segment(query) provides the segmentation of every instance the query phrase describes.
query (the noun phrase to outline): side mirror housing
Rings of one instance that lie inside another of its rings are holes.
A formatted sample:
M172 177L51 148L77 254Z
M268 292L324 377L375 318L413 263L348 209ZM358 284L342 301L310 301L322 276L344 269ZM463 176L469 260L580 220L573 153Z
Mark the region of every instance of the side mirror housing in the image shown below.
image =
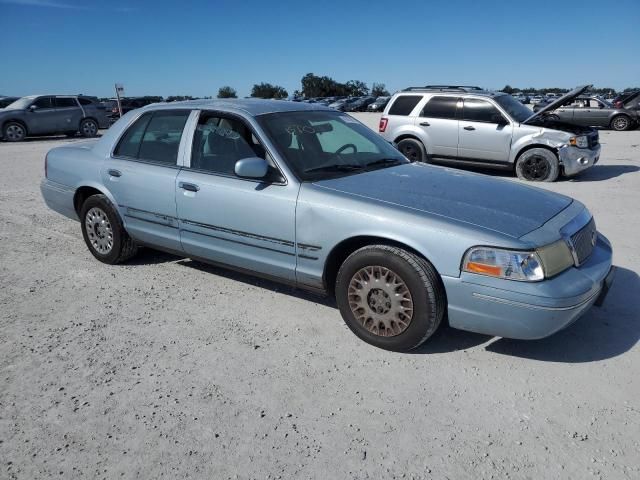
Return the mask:
M236 161L234 169L235 173L238 177L259 179L266 177L269 165L265 159L258 157L250 157Z
M28 107L29 111L33 111L32 112L38 109L38 106L36 105L31 105Z

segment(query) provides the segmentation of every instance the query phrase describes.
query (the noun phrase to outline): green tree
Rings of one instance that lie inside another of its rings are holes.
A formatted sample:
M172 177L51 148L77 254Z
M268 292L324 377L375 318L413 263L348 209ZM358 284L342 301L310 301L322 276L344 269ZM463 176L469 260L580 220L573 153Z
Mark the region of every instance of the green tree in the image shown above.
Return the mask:
M389 96L390 94L388 90L386 90L386 87L384 83L375 83L375 81L372 85L371 92L371 96L377 97L382 96Z
M222 86L218 91L217 99L218 98L237 98L237 93L235 89L229 86Z
M351 80L346 83L346 87L348 91L350 96L361 96L368 95L369 89L364 82L357 80Z
M514 89L509 85L506 85L501 91L505 93L510 94L514 93Z
M252 87L251 97L270 99L272 98L277 99L282 99L288 97L288 93L283 87L262 82L264 83L254 84L253 89Z

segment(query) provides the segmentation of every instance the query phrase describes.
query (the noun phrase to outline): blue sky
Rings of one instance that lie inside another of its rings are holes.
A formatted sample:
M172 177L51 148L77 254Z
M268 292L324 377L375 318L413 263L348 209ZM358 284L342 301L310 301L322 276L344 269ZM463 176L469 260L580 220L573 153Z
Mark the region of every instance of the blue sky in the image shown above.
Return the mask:
M250 94L252 84L264 81L284 86L291 93L300 86L300 78L308 72L330 76L342 82L352 79L385 83L390 91L413 85L432 83L460 83L500 89L506 84L522 87L570 87L585 83L620 89L629 86L640 86L640 0L508 2L504 1L395 1L325 0L321 1L187 0L179 1L0 0L0 43L3 47L0 63L0 94L73 93L113 96L113 82L124 83L127 95L216 95L219 86L230 85L242 96Z

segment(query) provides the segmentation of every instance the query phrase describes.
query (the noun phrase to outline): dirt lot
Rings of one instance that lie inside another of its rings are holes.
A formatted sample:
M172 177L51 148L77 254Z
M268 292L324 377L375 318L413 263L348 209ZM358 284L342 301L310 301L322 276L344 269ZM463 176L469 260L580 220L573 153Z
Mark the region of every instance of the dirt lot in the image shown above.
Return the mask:
M82 241L79 224L46 210L38 190L46 150L69 141L63 138L31 140L21 144L0 143L0 478L267 478L421 478L640 479L640 350L636 347L640 329L640 256L638 251L640 232L640 132L601 132L603 154L601 163L575 180L542 186L580 199L593 211L600 229L614 244L618 278L603 308L595 308L572 327L548 339L533 342L511 341L442 328L423 348L412 354L397 354L375 349L358 340L344 325L333 303L282 286L148 250L125 266L108 266L95 262ZM375 128L378 116L365 114L358 116Z

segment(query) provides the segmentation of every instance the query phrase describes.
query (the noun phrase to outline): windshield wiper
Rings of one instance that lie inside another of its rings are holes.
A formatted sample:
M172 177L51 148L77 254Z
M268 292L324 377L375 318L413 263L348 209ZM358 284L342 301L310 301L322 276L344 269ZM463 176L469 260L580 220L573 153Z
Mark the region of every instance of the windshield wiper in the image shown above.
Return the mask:
M376 160L366 164L363 166L366 168L378 166L394 166L399 164L402 163L402 160L397 158L384 158L382 159Z
M304 171L305 173L316 172L324 171L329 172L335 171L340 172L348 172L353 171L360 170L364 168L364 166L357 164L336 164L332 165L328 165L311 168Z

